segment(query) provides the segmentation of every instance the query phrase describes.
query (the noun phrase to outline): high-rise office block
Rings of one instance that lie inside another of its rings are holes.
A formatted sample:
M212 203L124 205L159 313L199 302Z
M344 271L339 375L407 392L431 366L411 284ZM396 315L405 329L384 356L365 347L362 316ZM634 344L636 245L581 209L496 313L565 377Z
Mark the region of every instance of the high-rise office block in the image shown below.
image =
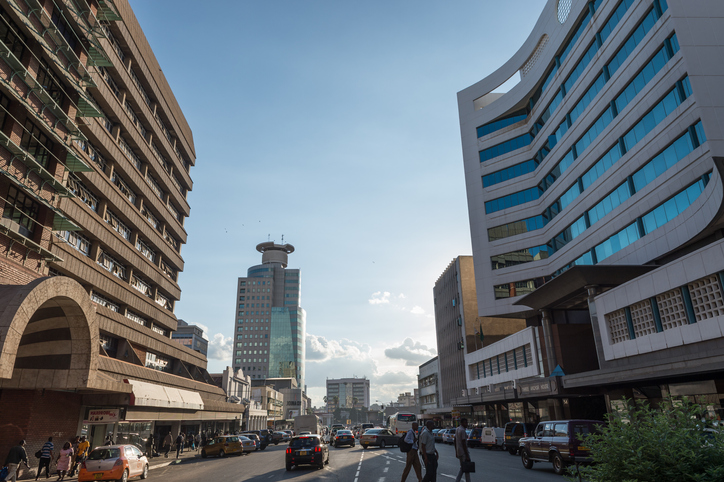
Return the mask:
M277 378L295 378L299 387L304 387L306 313L301 307L301 274L299 269L287 269L288 255L294 251L294 247L289 244L280 245L272 242L258 244L256 248L262 255L262 264L250 267L246 277L238 279L236 301L234 365L235 370L241 368L254 379Z
M474 405L517 398L526 400L503 418L522 417L531 409L537 417L579 415L592 403L579 403L579 397L608 395L611 403L624 395L658 399L667 394L707 400L710 413L721 415L722 371L711 364L724 353L723 247L724 229L722 176L724 97L719 87L723 82L724 39L711 33L724 29L724 3L677 0L549 0L535 27L521 49L499 70L458 94L460 120L479 309L481 315L525 318L530 328L493 346L466 356L468 382L475 390L468 402ZM520 82L504 95L493 91L512 76L520 76Z
M370 406L370 380L365 377L359 378L354 378L332 379L326 379L327 410L331 412L339 408L356 408L358 409Z

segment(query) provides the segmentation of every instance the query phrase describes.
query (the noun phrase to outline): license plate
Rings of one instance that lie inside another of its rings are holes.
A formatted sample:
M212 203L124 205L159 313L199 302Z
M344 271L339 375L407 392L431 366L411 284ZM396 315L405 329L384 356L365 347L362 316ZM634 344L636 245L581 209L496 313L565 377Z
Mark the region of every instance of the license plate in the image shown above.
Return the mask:
M98 473L94 474L94 480L98 480L102 479L103 475L103 473Z
M299 455L308 455L309 451L305 451L307 450L303 451L299 451Z

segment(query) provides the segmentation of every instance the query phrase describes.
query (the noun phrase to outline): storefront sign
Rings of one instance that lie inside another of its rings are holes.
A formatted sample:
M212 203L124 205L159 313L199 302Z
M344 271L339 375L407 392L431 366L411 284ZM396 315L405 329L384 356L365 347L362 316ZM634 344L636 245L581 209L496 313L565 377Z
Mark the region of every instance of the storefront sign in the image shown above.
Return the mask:
M89 410L88 419L84 423L94 424L98 424L105 423L103 424L119 422L120 418L120 409L95 409Z
M524 397L535 397L541 395L548 395L557 393L557 384L555 379L548 378L550 379L543 379L535 382L521 383L518 386L519 396Z

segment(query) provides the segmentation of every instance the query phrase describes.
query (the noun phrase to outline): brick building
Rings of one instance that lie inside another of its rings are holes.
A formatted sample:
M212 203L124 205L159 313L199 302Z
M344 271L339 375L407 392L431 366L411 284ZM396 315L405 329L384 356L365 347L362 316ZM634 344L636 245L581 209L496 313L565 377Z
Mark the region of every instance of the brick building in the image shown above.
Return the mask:
M178 324L173 307L181 295L177 274L185 267L180 251L187 237L183 222L190 212L186 196L192 185L189 170L196 160L192 133L127 0L0 0L0 208L0 401L1 455L22 437L29 441L28 453L34 453L50 434L60 441L84 433L97 446L109 435L117 442L141 443L151 433L224 429L244 411L244 404L229 404L222 389L213 385L206 369L206 357L170 339Z

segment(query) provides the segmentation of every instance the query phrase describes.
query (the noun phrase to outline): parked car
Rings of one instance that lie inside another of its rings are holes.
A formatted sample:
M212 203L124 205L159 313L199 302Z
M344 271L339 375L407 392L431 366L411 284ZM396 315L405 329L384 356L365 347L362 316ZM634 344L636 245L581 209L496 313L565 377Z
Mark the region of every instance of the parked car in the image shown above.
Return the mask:
M435 440L435 442L442 442L442 438L445 431L445 429L433 429L432 433L433 433Z
M245 450L244 444L239 436L224 435L209 439L208 439L206 444L201 450L201 455L203 459L209 456L215 456L224 457L229 454L243 454ZM249 451L256 450L251 448L254 442L244 436L248 442L247 446Z
M554 472L560 475L564 473L567 465L578 462L587 463L591 461L588 449L582 445L579 437L596 432L605 422L590 420L561 420L541 422L538 424L532 437L521 438L519 442L519 448L523 465L527 469L532 469L534 462L543 462L552 463Z
M360 443L364 450L371 446L378 446L382 448L389 446L397 445L399 441L398 436L392 433L389 429L377 428L367 430L360 438Z
M91 451L86 460L82 462L78 478L79 482L99 480L119 480L123 481L137 476L145 480L148 476L148 460L137 447L130 445L112 445L95 448Z
M467 445L470 447L481 447L480 439L481 441L482 428L473 428L470 432L468 436Z
M271 433L271 439L273 444L277 445L281 442L285 441L285 437L286 438L288 442L288 436L286 433L277 431Z
M241 434L239 434L250 439L254 442L255 447L255 451L259 450L263 450L266 446L267 445L262 445L261 441L259 437L256 433L250 432L245 432Z
M504 428L496 427L483 427L481 432L480 445L488 449L497 448L503 449L504 444Z
M244 433L249 433L256 434L259 438L261 445L259 450L264 450L268 445L272 443L271 435L271 431L264 429L266 430L250 430Z
M535 430L536 424L532 423L514 422L508 422L504 429L504 448L512 455L517 455L519 450L519 439L531 436Z
M342 445L349 445L353 447L355 446L355 438L353 434L350 430L337 430L335 437L332 439L331 444L335 447L339 447Z
M286 470L289 471L295 466L302 465L314 465L321 469L325 464L329 464L329 449L328 445L324 443L319 435L313 434L311 435L299 436L292 438L286 451L285 459L286 465Z
M280 441L284 442L288 442L291 440L291 436L288 432L284 431L280 431L276 433L278 433L281 434L282 440Z
M454 444L454 439L455 429L444 429L442 436L442 442L446 444Z

